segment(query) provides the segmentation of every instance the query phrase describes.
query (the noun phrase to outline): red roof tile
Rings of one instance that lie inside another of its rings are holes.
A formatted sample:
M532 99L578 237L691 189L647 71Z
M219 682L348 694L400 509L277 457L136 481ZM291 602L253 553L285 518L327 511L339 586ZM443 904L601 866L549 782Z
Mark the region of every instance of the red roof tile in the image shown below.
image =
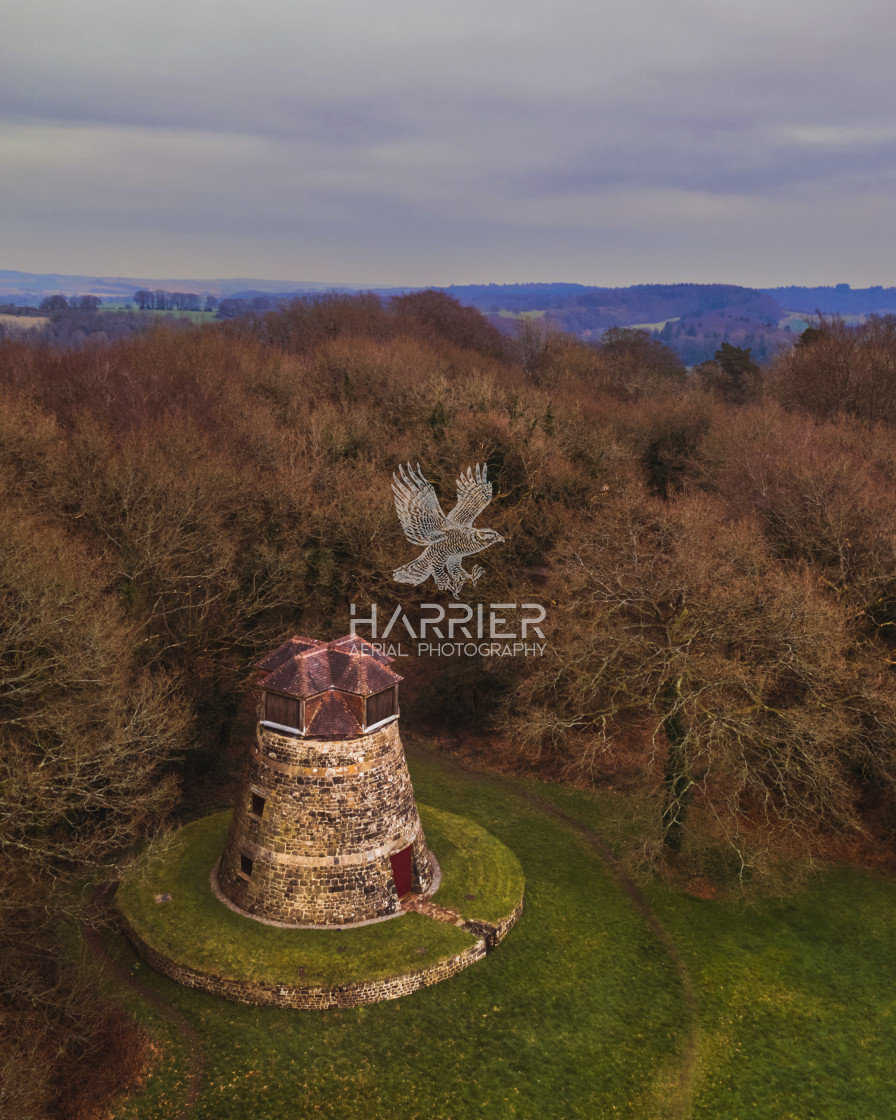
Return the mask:
M342 695L334 690L325 695L306 730L305 734L309 737L326 739L333 738L343 739L356 737L364 732L355 716L348 708Z
M267 671L272 671L292 659L311 649L319 647L325 647L326 643L312 639L294 635L275 650L268 654L259 662L257 667Z
M349 634L328 643L330 649L351 653L361 652L383 664L390 665L394 659L376 648L357 635Z
M397 684L403 678L388 667L392 659L373 650L369 645L353 635L348 635L329 643L320 642L297 636L290 639L258 663L263 672L259 684L264 688L305 699L324 691L333 690L368 696Z

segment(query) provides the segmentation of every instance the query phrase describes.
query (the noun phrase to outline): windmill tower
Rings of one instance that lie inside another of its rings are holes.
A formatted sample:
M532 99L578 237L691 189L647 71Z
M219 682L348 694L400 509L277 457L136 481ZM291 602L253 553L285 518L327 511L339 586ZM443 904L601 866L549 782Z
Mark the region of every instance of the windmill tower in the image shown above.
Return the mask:
M435 867L425 842L398 728L398 683L403 679L389 667L391 660L351 634L329 643L301 637L291 638L259 662L261 698L256 739L217 873L219 889L236 907L257 918L298 925L341 927L399 913L401 896L412 889L424 894L432 884Z

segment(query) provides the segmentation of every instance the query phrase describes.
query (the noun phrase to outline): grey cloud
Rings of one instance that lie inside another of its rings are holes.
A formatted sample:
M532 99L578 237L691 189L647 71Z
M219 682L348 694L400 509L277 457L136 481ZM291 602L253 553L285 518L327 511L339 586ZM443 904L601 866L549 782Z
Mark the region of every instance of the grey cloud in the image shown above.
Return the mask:
M692 279L722 243L768 251L769 278L787 280L806 258L789 206L810 197L813 217L843 230L837 273L846 258L883 270L881 235L895 232L896 219L878 204L896 170L896 141L890 124L895 81L889 56L896 11L882 0L857 0L850 12L831 0L816 0L812 13L768 0L735 7L705 0L616 0L588 9L576 0L558 0L550 9L534 0L460 0L441 8L404 0L259 1L251 12L237 0L110 7L95 0L32 0L8 15L0 51L0 228L9 267L31 268L38 252L49 269L69 267L52 252L71 254L71 271L96 271L91 253L110 254L109 228L129 229L127 272L145 271L139 253L180 254L186 274L214 271L281 275L292 246L311 254L320 279L367 273L375 281L432 280L465 263L484 279L544 276L575 267L569 279L592 280L600 252L622 273L653 251L658 270L680 253Z

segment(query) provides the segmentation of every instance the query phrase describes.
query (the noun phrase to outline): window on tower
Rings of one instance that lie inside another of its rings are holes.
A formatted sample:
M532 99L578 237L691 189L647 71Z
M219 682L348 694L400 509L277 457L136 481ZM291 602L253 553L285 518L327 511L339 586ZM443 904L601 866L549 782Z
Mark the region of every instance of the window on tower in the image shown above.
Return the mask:
M369 727L397 714L397 690L394 686L370 696L366 700L366 726Z
M301 701L297 698L266 691L265 696L264 718L268 721L284 727L293 728L300 731L302 727L301 716Z

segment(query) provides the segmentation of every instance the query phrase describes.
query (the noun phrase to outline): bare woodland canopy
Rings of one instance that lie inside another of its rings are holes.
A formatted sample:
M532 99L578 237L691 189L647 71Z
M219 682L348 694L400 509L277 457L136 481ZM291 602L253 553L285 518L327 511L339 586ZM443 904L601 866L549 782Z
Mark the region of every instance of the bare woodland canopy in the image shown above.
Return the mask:
M57 1100L71 1066L101 1034L102 1002L71 998L81 981L57 953L60 914L81 912L78 885L169 819L225 743L257 654L297 630L329 638L346 629L347 602L410 602L416 592L390 580L406 551L388 483L397 462L419 461L444 496L462 467L484 461L496 486L489 522L506 540L476 591L484 601L549 603L549 653L514 665L432 662L412 720L445 719L489 729L504 760L565 778L618 784L647 808L637 842L647 859L699 858L706 845L727 851L736 875L766 872L777 855L864 830L887 844L896 825L896 706L893 699L896 543L896 324L885 318L858 329L827 322L761 373L725 354L690 376L665 350L624 331L599 348L529 329L517 349L446 295L423 292L382 304L374 296L320 298L252 319L65 349L7 340L0 347L0 683L2 1014L18 1014L26 1024L0 1053L0 1077L19 1087L22 1114ZM45 1062L46 1038L66 1038L57 1064ZM532 586L533 568L549 569L547 586Z

